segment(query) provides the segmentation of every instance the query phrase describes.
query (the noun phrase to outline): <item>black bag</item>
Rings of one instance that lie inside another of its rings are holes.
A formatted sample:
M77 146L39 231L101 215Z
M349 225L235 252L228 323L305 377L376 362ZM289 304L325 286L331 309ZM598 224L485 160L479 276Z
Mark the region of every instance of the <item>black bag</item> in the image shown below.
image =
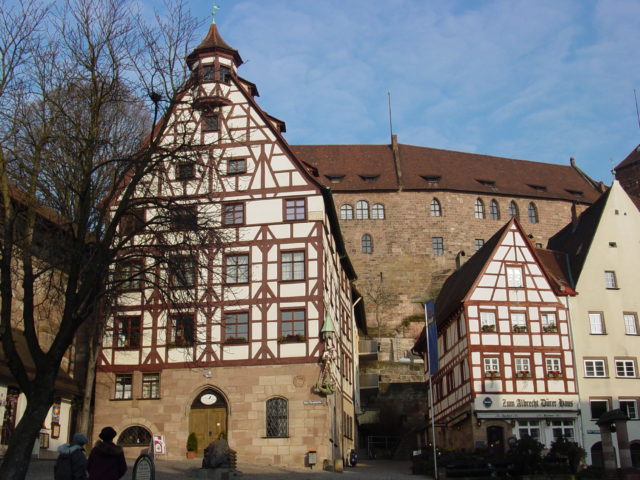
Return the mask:
M72 473L72 459L71 455L62 454L57 457L54 467L54 480L73 480Z

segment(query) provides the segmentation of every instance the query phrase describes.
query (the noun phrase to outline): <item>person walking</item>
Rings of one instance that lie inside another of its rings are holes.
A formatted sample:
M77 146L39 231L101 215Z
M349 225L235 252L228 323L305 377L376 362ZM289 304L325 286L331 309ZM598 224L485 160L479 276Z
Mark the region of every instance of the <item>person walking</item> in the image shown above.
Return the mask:
M65 443L57 448L59 455L54 466L54 480L87 480L87 460L84 451L84 447L88 442L86 436L80 433L74 433L71 443Z
M102 429L99 435L100 440L98 440L90 453L87 465L90 480L118 480L127 472L127 466L122 447L114 444L113 441L116 435L116 431L112 427L108 426Z

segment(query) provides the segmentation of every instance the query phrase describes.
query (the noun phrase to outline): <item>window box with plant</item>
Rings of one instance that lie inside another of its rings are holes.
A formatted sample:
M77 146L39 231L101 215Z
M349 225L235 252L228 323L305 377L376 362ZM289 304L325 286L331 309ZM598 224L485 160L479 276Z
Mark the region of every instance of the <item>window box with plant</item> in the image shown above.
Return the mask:
M490 378L498 378L500 377L500 373L499 371L491 370L489 371L485 371L485 377Z
M191 432L188 437L186 446L187 450L186 457L189 458L196 458L196 454L198 449L198 441L195 432Z
M514 325L512 328L513 332L517 333L521 333L529 331L528 330L527 326L523 325Z
M528 378L532 375L531 374L528 370L523 370L516 372L516 377L521 378Z
M557 370L549 370L547 373L548 377L553 378L557 378L561 376L561 372Z
M481 330L483 332L493 332L496 330L496 326L493 324L489 324L485 325L482 325Z
M557 332L557 328L556 324L550 324L542 327L544 333L553 333Z
M248 343L248 339L246 337L228 336L230 337L226 337L224 343L227 344L244 344Z
M304 335L300 334L288 334L280 337L278 341L281 343L292 343L303 342L307 339Z

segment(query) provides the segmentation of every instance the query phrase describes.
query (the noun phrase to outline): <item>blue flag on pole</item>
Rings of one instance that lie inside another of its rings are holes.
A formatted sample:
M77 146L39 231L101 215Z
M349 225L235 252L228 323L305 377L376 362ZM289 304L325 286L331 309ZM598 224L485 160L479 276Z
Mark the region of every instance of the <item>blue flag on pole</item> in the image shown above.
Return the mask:
M435 303L433 300L429 300L425 305L425 312L427 327L427 347L428 357L429 373L432 375L438 372L438 343L437 328L435 320Z

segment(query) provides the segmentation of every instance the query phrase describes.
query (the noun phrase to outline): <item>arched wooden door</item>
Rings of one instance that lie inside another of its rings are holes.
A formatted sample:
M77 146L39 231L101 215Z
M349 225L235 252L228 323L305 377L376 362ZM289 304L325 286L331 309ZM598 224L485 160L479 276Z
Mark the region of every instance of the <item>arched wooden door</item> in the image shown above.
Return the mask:
M227 434L227 404L222 394L214 389L207 389L200 393L192 403L189 415L189 432L195 432L198 442L198 454L202 453L207 446L213 441L217 439L221 433Z

